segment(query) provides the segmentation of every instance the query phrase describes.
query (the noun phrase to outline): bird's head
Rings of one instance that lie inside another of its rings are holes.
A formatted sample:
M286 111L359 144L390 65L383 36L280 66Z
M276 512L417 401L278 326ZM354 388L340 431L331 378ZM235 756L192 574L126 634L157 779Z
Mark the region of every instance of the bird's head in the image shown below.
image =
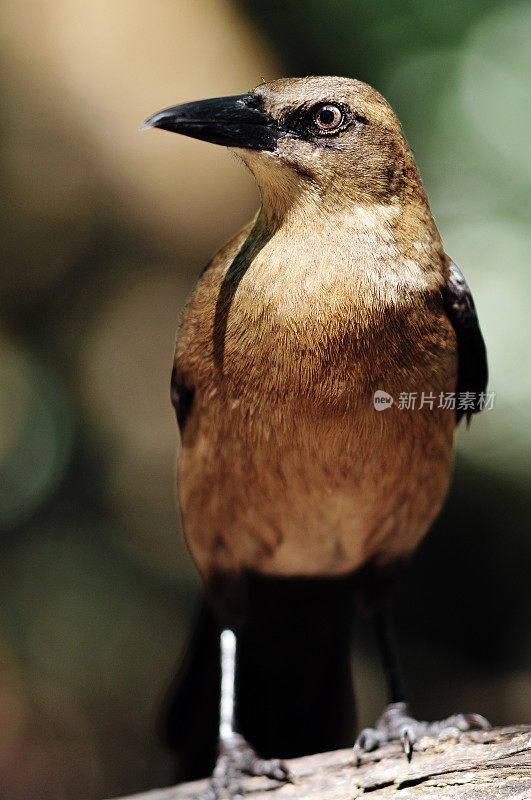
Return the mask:
M262 193L264 203L280 208L308 195L345 207L347 201L386 203L421 189L417 171L397 118L390 106L376 90L361 81L337 77L307 77L278 80L262 84L246 94L188 103L163 110L146 120L143 127L156 127L230 147L238 153L254 174Z

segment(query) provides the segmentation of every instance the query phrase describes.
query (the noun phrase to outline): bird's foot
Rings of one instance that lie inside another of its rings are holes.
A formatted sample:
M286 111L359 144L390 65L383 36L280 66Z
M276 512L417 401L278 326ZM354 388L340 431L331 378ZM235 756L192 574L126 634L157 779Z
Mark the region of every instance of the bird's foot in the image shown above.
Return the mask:
M255 751L240 734L233 734L231 738L220 744L217 762L207 790L199 796L196 800L240 800L244 795L242 780L244 776L264 776L282 782L292 782L292 776L286 765L279 759L266 760L259 757Z
M377 721L375 728L366 728L361 731L356 740L354 748L358 761L361 753L375 750L385 744L396 741L400 742L409 762L415 745L422 737L445 739L456 735L460 732L475 729L487 729L491 727L489 723L483 716L473 713L456 714L442 721L428 722L419 721L410 716L407 704L403 702L389 704Z

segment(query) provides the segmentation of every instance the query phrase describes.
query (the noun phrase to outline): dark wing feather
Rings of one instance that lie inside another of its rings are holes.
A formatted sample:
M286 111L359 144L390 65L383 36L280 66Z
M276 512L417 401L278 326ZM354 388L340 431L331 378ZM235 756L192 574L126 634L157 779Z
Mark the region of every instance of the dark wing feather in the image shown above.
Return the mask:
M474 393L474 402L473 407L463 410L456 410L457 422L465 413L469 422L472 414L479 412L483 406L479 396L486 391L488 372L486 350L470 288L458 267L450 260L449 264L450 274L447 282L442 291L443 306L456 334L458 350L458 373L456 391L457 396L464 392Z
M172 371L170 389L170 395L172 404L175 410L177 420L181 434L182 434L192 408L194 396L194 389L187 386L179 380L175 366Z

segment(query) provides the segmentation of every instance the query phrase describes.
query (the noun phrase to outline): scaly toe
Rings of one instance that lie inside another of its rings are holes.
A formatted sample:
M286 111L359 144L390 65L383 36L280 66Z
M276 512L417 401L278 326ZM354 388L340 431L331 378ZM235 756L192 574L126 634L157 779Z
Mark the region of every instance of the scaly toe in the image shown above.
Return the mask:
M483 716L474 713L456 714L442 721L430 722L418 721L409 714L409 709L405 703L396 703L388 705L377 721L375 728L366 728L361 731L354 746L356 760L359 765L361 752L372 751L385 744L399 741L406 756L410 762L417 742L423 737L443 739L458 735L461 732L473 729L480 729L485 730L491 727L489 723Z
M258 776L267 777L280 782L293 782L293 776L285 764L279 759L261 759L241 735L235 734L230 739L221 744L217 762L207 790L195 800L243 800L244 792L241 779L245 776Z

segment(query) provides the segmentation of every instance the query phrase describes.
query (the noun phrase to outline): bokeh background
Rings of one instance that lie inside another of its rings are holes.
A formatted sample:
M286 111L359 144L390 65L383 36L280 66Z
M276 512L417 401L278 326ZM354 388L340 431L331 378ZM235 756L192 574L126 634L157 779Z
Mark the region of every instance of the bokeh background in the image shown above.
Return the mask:
M238 93L279 75L338 74L358 77L376 86L394 105L413 148L448 252L463 269L473 289L489 351L495 407L459 431L455 478L449 501L436 527L415 558L397 607L404 661L415 711L425 719L460 710L479 710L497 724L530 720L529 527L530 377L528 354L531 331L528 215L531 199L530 106L526 88L530 64L531 5L525 2L392 0L149 0L4 0L0 35L3 97L0 125L2 195L0 289L0 798L12 800L94 800L171 783L174 763L157 739L155 720L159 704L181 652L199 585L181 540L173 486L173 467L178 441L168 390L175 329L185 298L210 254L249 218L259 200L252 179L234 157L221 148L164 133L137 131L144 117L164 106L202 97ZM360 620L354 659L362 725L372 722L385 697L368 624Z

